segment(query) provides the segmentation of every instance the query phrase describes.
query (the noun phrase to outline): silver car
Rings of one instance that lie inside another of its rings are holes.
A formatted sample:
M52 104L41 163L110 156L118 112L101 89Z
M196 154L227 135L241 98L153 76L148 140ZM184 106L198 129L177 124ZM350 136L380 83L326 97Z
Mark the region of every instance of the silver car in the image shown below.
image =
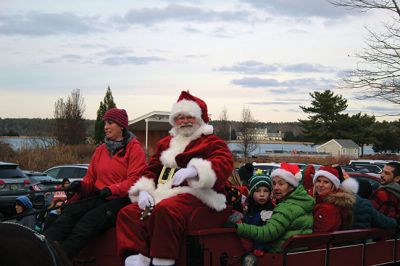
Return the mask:
M71 182L77 180L82 180L85 175L86 175L88 168L89 164L69 164L67 165L63 165L55 166L44 171L44 173L61 181L65 178L68 178Z

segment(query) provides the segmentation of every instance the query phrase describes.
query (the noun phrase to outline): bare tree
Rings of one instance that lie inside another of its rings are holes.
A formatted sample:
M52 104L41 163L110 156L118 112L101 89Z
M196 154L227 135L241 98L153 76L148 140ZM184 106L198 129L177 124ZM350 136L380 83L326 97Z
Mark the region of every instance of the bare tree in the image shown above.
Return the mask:
M242 111L242 122L241 120L239 131L240 129L242 144L241 142L240 147L246 160L255 149L256 151L257 145L255 139L256 122L257 122L253 117L250 109L245 107L244 107Z
M230 124L228 120L228 113L226 107L224 107L220 114L218 124L216 124L216 135L217 135L224 140L230 140Z
M72 91L70 96L65 100L60 97L55 104L54 116L55 118L54 136L60 143L67 144L75 144L84 143L86 138L86 125L84 119L84 113L85 109L84 100L80 93L80 89L77 89Z
M356 69L348 73L349 75L344 78L346 87L360 89L364 90L362 98L379 98L396 104L400 104L400 26L400 12L398 4L396 0L333 0L329 1L334 5L353 9L357 9L363 12L374 9L388 11L395 15L392 22L384 24L385 33L378 33L368 29L369 37L366 41L367 47L362 52L355 55L360 61Z

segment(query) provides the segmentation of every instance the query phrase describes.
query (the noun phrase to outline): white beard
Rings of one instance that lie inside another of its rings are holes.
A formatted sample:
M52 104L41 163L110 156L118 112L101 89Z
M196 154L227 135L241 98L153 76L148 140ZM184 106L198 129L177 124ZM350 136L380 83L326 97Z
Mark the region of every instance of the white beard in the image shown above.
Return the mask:
M199 129L200 125L196 123L189 127L190 126L185 126L183 125L179 126L175 126L175 129L177 133L177 135L180 135L186 137L190 137L192 135Z

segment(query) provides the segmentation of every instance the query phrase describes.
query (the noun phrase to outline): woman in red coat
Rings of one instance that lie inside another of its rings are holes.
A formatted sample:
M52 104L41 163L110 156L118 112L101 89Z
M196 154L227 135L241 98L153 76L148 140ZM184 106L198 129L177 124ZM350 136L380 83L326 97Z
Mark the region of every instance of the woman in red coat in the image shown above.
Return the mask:
M314 221L313 228L313 233L326 232L330 232L340 230L350 229L353 221L353 213L352 208L355 202L355 194L346 192L345 190L340 189L341 179L340 172L336 169L330 166L322 166L315 174L313 179L314 187L314 194L316 201L313 212Z
M77 193L73 198L77 199L66 207L61 214L45 233L50 240L57 241L68 257L72 258L77 255L82 247L94 236L101 233L111 227L115 226L116 218L119 210L130 203L128 197L128 190L141 176L146 164L146 157L141 145L133 133L128 130L128 117L126 111L122 109L112 108L107 111L103 118L104 121L105 143L97 147L93 155L86 175L82 181L75 181L70 184L69 190Z

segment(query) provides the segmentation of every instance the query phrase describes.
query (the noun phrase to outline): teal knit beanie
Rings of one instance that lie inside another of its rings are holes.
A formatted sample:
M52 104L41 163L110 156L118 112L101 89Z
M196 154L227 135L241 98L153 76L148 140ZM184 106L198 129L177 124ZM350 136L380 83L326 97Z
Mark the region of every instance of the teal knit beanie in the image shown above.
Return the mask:
M250 187L250 195L252 195L257 188L263 186L267 187L269 190L270 192L271 190L271 188L272 182L270 177L265 175L254 175L250 180L249 189Z

